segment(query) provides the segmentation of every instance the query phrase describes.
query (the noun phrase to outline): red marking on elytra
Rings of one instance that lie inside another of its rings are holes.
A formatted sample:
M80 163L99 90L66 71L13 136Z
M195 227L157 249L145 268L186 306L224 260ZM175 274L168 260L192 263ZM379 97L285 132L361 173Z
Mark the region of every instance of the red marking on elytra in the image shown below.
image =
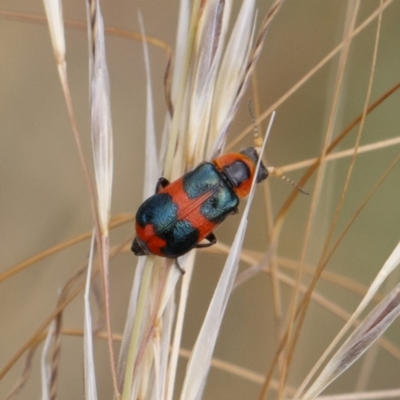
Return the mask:
M141 238L145 243L149 251L153 254L157 255L162 256L161 249L166 246L166 242L164 239L160 238L155 234L153 224L146 224L145 227L142 227L136 223L136 228L137 236Z
M203 239L219 225L216 223L209 220L200 213L201 205L213 194L213 190L205 193L193 199L189 198L183 186L183 178L180 178L172 184L160 190L160 193L167 193L171 195L175 205L178 207L177 216L177 220L187 220L193 227L199 231L199 242Z

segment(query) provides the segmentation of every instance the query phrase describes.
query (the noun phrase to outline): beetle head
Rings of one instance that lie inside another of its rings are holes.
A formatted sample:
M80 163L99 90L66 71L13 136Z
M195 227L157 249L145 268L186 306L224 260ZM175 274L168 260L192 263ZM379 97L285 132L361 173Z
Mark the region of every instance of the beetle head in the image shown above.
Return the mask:
M140 242L136 236L132 244L131 249L134 254L138 256L148 255L149 253L145 251L143 247L140 244L141 240Z

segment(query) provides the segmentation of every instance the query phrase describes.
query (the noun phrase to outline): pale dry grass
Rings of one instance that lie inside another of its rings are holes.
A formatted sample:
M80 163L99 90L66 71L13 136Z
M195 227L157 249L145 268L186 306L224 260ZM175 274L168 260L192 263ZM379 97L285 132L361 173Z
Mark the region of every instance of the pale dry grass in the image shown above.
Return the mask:
M289 186L272 178L265 185L265 206L256 201L249 219L249 234L240 258L241 266L221 330L204 398L292 398L302 381L346 320L355 328L363 323L366 313L352 318L352 313L398 241L398 147L397 91L399 84L393 22L398 6L390 1L359 3L359 9L349 7L345 25L345 2L341 6L341 24L328 32L336 36L314 50L319 56L310 63L307 59L308 42L315 38L309 29L292 31L305 12L323 17L315 2L306 12L288 0L274 20L266 39L267 47L260 60L253 85L257 122L262 125L274 109L279 113L266 152L268 159L297 180L311 194L307 198L294 191L288 196ZM15 383L22 387L18 398L28 398L26 393L40 394L39 357L33 357L52 321L58 318L59 343L48 350L57 373L56 389L60 396L82 397L82 340L67 337L83 337L82 322L82 298L90 233L80 234L92 226L86 192L81 182L77 191L68 183L66 188L75 194L86 211L74 228L65 229L68 218L54 227L57 234L49 240L46 235L53 217L63 213L63 200L49 193L52 208L42 207L39 220L27 218L24 227L24 250L11 243L0 277L4 289L4 344L1 372L0 393L8 393ZM134 212L142 197L140 187L144 172L143 147L145 112L142 108L129 122L116 123L119 143L114 155L115 194L110 227L110 297L114 347L121 341L135 259L129 250ZM172 349L177 365L175 399L180 391L186 362L189 357L224 258L230 252L231 233L238 225L237 218L220 229L218 245L197 256L195 268L184 279L192 285L181 284L177 315L179 331ZM397 374L400 358L397 323L388 334L377 340L376 351L349 372L329 389L330 393L359 392L330 398L399 398ZM144 15L151 69L155 97L156 133L160 132L165 109L164 92L171 112L170 96L163 86L165 67L170 63L174 39L158 31L146 11ZM94 313L96 375L99 398L110 398L112 394L110 360L98 339L108 338L101 318L104 299L102 287L94 277L93 291L100 318ZM28 10L1 11L0 16L10 26L40 30L45 18ZM253 128L246 110L238 112L244 120L231 125L227 148L240 147ZM83 20L70 7L67 11L67 35L75 38L67 49L67 56L75 53L73 44L86 43L84 34L76 35L85 25L70 17ZM24 206L32 213L40 207L6 199L18 195L6 184L5 204L13 204L12 213L24 215ZM163 305L160 282L151 282L151 266L146 266L149 290L153 290L153 304ZM85 118L80 115L76 119L83 137L82 155L91 162ZM118 60L125 70L144 61L140 46L129 43L126 53L137 47L134 60ZM139 40L144 35L116 28L106 28L106 33L122 38ZM375 306L394 286L397 279L392 273L392 282L371 297ZM105 25L129 26L112 16L104 1ZM81 92L70 78L71 103L87 93L87 84ZM39 194L51 169L38 169L44 180L34 179ZM303 53L291 48L296 58L291 65L286 63L291 40ZM41 273L39 281L29 271L43 271L54 270L52 282ZM14 244L11 226L21 233L16 217L14 223L3 225ZM118 95L115 82L120 76L114 71L111 75L112 99ZM28 188L26 175L13 173L18 184ZM314 19L316 36L325 33L322 21ZM108 40L108 62L117 69L110 51L116 42ZM67 123L51 135L71 135ZM43 152L59 154L49 141ZM71 145L71 153L63 163L77 163ZM144 81L144 71L127 73ZM27 242L40 225L37 242ZM70 172L60 176L59 186L68 181ZM130 99L133 109L138 90L136 86ZM60 89L53 78L51 97ZM195 163L207 152L199 152L189 163ZM32 196L31 201L44 205L44 198ZM48 39L42 41L45 55L50 49ZM142 89L138 103L146 104L145 93ZM27 290L12 283L28 281ZM60 160L56 156L51 167L56 171ZM48 58L46 62L50 72L55 62ZM61 100L59 109L49 113L65 113ZM73 57L67 66L76 73ZM22 156L16 151L16 162L23 164ZM81 170L73 168L74 172L83 182ZM180 174L178 167L171 168L169 174ZM119 111L113 106L114 124ZM45 292L41 301L34 293ZM11 332L20 333L11 342ZM55 53L60 66L64 59ZM99 270L95 266L92 274L97 277ZM85 76L87 69L80 68L79 73ZM4 212L4 222L12 214ZM267 11L260 5L260 16ZM126 98L121 98L122 107L126 106ZM326 115L325 121L315 110ZM176 26L169 30L174 36ZM259 187L258 200L263 194ZM39 151L32 145L32 153Z

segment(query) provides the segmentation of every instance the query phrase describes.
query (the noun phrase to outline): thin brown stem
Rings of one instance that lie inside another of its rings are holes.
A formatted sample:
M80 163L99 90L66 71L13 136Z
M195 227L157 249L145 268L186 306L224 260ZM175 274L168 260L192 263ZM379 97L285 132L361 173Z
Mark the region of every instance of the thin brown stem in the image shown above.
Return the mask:
M46 258L74 245L90 238L92 234L92 230L87 232L70 239L69 239L54 246L29 258L17 264L0 274L0 282L10 278L23 270L28 267ZM134 220L134 216L130 215L120 214L112 218L110 225L110 229L114 228Z
M57 316L61 312L74 300L85 287L85 282L81 282L73 291L71 286L76 275L67 283L63 290L68 286L69 294L61 301L60 301L55 309L39 326L26 342L22 344L18 350L15 353L0 370L0 380L5 376L12 367L26 351L37 343L43 335L43 333L50 324ZM129 235L122 243L114 248L110 252L110 259L121 253L133 239L133 235ZM99 272L98 268L92 272L92 280ZM81 270L85 271L87 264L85 265L77 274L79 274Z
M363 112L361 112L339 135L334 138L326 150L326 154L331 153L339 144L353 129L353 128L359 124L363 116ZM295 200L299 194L298 190L293 190L279 211L276 218L275 225L275 236L277 230L279 231L283 219ZM398 90L400 89L400 81L399 81L367 108L367 115L377 108L382 102L388 98ZM322 158L320 155L303 175L299 182L298 181L299 186L304 187L307 182L322 162Z
M32 368L32 364L35 353L37 349L37 342L36 344L32 346L29 350L26 358L24 367L23 371L19 380L12 390L8 395L5 400L13 400L17 399L18 396L29 378Z
M329 118L326 134L324 139L323 150L321 156L323 168L318 169L315 186L310 207L309 215L306 226L300 259L300 267L297 272L296 283L292 296L290 308L290 312L288 333L286 345L288 349L280 382L281 387L279 400L284 396L284 388L293 355L297 341L296 332L299 332L299 326L296 327L293 338L294 319L298 302L300 284L303 276L303 267L305 262L311 230L314 222L317 206L322 188L323 179L325 172L325 165L324 161L326 154L326 150L332 138L338 112L340 95L343 89L343 81L348 58L350 50L352 33L354 30L360 5L360 0L358 0L353 3L349 3L348 7L347 18L348 22L346 25L344 34L345 42L341 53L336 81L332 107ZM344 195L339 204L330 230L327 238L326 243L330 243L343 202ZM324 249L321 256L324 257Z
M276 101L265 111L260 116L257 120L257 124L269 117L273 111L274 111L289 98L313 76L317 72L335 56L341 50L345 43L345 41L343 41L337 46L326 56L283 95ZM357 35L378 17L380 11L379 6L375 11L358 26L353 32L351 38L355 37ZM248 134L252 132L252 125L250 125L225 147L228 150L232 148L236 145ZM391 4L393 0L386 0L381 8L384 10Z
M320 264L317 267L311 282L307 290L296 311L295 319L298 320L297 326L301 325L304 320L307 307L311 299L311 295L319 278L325 267L342 241L348 231L365 206L376 191L396 165L400 162L400 155L396 157L373 187L341 233L324 260L321 260ZM287 331L282 339L266 374L265 380L261 390L259 399L264 400L268 391L269 386L279 355L284 348L284 343L286 340ZM397 353L393 348L390 352ZM296 331L296 341L298 336Z

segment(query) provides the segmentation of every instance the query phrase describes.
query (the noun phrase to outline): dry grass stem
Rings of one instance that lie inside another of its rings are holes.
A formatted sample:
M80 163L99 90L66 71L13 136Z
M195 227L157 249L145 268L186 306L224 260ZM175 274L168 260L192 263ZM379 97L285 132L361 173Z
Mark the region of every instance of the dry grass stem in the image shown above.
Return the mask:
M3 299L3 364L0 368L0 392L8 393L6 400L22 399L26 393L43 400L71 398L130 400L271 399L284 400L379 399L400 397L395 371L400 362L397 318L400 312L398 209L399 195L395 181L400 160L397 110L400 85L396 56L398 3L391 0L372 2L355 1L300 4L294 0L241 0L182 0L175 5L149 1L141 9L123 0L116 9L110 0L87 0L85 21L79 4L45 0L40 10L7 2L9 10L0 10L2 43L6 51L2 66L2 149L2 218L5 267L0 271ZM239 155L232 156L229 168L251 187L250 195L237 206L238 215L222 223L204 205L218 211L230 200L214 197L226 185L230 196L241 191L235 187L237 178L219 167L213 158L250 146L256 149L270 177L255 188L254 170L236 171ZM177 260L146 253L140 258L132 241L142 228L153 235L162 256L175 245L175 237L203 237L209 227L217 229L218 243L202 250L196 246ZM150 210L156 218L169 214L169 222L135 222L135 210L155 192L160 203ZM207 177L190 181L191 171L205 161L217 167L217 190ZM277 109L273 134L263 151ZM271 119L266 135L262 126L270 115ZM349 368L366 352L358 368ZM284 176L294 187L274 178ZM212 206L204 199L212 193ZM329 386L329 395L319 396ZM301 188L310 196L299 196Z

